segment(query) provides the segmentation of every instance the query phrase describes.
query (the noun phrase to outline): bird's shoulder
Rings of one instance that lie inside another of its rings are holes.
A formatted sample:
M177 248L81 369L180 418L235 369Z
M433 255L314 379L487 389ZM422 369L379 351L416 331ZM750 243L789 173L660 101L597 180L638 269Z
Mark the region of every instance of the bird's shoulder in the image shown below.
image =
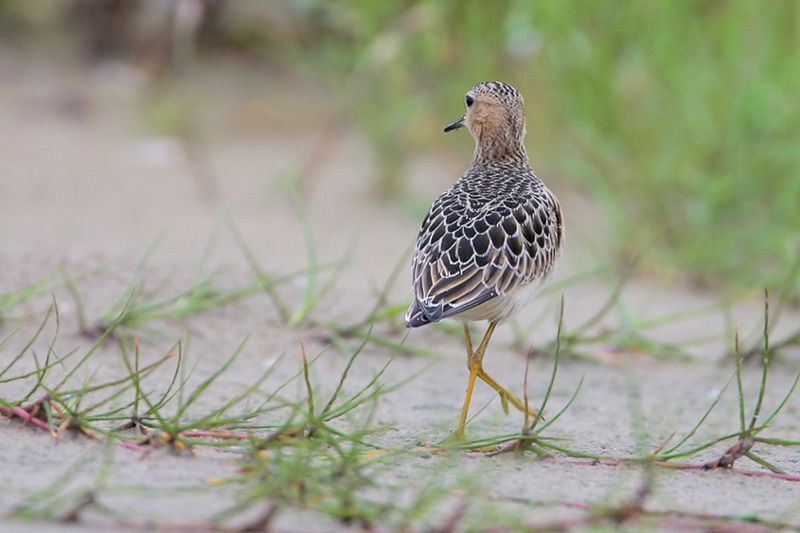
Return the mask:
M553 210L557 204L548 200L552 195L528 165L496 164L496 165L473 165L454 185L440 195L433 203L420 228L418 243L423 236L432 232L434 238L429 240L435 243L448 232L452 233L457 232L458 228L478 224L479 233L484 232L488 226L499 224L502 219L513 215L513 211L523 206L530 212L540 209Z
M547 274L557 262L563 236L563 224L560 207L556 198L529 168L499 166L472 168L455 184L435 201L421 227L413 261L415 294L420 307L426 310L426 315L436 313L437 318L451 316L490 298L509 293Z

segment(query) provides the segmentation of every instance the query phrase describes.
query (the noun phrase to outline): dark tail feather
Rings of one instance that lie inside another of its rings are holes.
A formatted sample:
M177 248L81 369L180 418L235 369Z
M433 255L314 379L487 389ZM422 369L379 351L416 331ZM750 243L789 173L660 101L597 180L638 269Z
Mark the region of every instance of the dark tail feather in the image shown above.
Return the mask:
M422 326L430 323L431 322L421 311L415 315L408 318L406 324L406 328L414 328Z
M427 315L423 309L415 299L411 306L405 314L406 324L406 328L415 328L437 321L432 316Z

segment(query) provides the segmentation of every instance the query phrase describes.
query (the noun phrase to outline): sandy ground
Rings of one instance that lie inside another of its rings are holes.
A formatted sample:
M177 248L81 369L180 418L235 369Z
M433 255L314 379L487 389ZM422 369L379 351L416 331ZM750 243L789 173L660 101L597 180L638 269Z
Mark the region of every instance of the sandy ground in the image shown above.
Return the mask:
M200 176L181 142L149 133L142 123L142 105L132 72L110 69L90 73L0 54L0 162L0 294L11 291L63 267L74 276L89 319L96 320L125 290L138 260L159 235L163 237L144 274L145 285L156 294L169 295L210 271L222 285L235 285L251 275L223 221L232 218L263 266L273 273L291 272L307 265L302 228L282 181L287 172L303 166L320 139L309 112L295 125L286 109L297 100L266 76L253 80L265 90L194 95L210 119L202 153L211 176ZM568 400L581 378L585 381L577 400L550 431L570 446L595 454L618 456L655 448L674 431L687 433L729 378L734 364L724 353L730 345L729 323L720 312L708 312L649 330L655 339L673 342L716 336L707 342L687 347L694 359L687 362L644 353L619 353L604 345L591 348L592 361L562 360L552 397L553 413ZM6 514L68 471L72 487L91 487L104 467L111 473L100 500L132 523L202 521L233 504L237 486L212 486L208 480L236 475L236 453L200 448L189 458L158 449L147 456L70 434L57 441L45 433L0 419L0 513ZM464 524L488 525L494 513L512 512L531 525L583 514L573 505L626 500L641 486L641 472L634 468L584 464L569 460L465 453L446 456L410 456L378 469L387 484L403 486L410 495L433 480L453 493L433 515L443 518L463 499L468 503ZM405 261L417 227L419 211L375 204L368 193L374 163L362 139L344 124L307 184L305 197L322 262L338 260L355 240L351 261L330 295L313 316L344 322L359 320L374 304L374 289L383 285L398 261ZM240 358L199 403L197 412L242 390L283 354L277 373L261 387L266 391L299 369L299 343L314 355L326 348L318 328L282 326L268 298L262 294L179 321L167 320L140 334L144 360L154 360L178 338L190 339L195 383L212 373L247 335L251 336ZM435 356L394 356L382 381L392 383L420 374L400 389L381 398L374 417L388 429L371 440L384 447L436 442L453 428L462 400L467 371L459 339L430 328L412 331L407 342L431 349ZM800 527L800 483L727 471L677 471L658 469L647 510L738 516L755 515ZM556 282L603 262L601 227L590 200L556 181L567 218L568 247ZM635 320L695 309L720 302L718 296L638 278L625 289L625 311L609 315ZM0 362L9 361L28 341L52 298L46 293L24 303L0 329L0 339L17 329L0 353ZM422 157L410 170L410 187L425 204L457 176L462 161ZM594 314L612 289L609 281L598 277L564 288L567 329ZM504 327L487 359L487 368L514 391L522 389L523 353L512 347L510 328ZM477 387L473 406L489 405L468 427L472 438L517 431L522 419L515 412L506 418L487 387ZM553 339L558 294L549 294L525 311L517 323L534 344ZM77 306L64 286L53 289L62 320L55 351L85 350L92 342L79 333ZM338 529L340 524L318 512L282 509L276 518L278 530ZM735 391L730 389L697 438L735 431L738 423ZM347 383L350 391L367 382L393 354L370 344L360 356ZM320 390L331 391L347 360L341 353L329 349L311 369ZM797 367L796 353L771 373L765 406L771 411L790 385ZM111 343L102 346L89 365L98 380L121 373L119 350ZM793 397L770 430L770 435L797 439L800 434L800 405ZM530 367L530 394L537 402L544 393L553 359L539 356ZM800 474L798 449L770 447L762 455L788 473ZM758 328L761 310L757 300L736 305L732 319L747 332ZM109 525L109 517L89 509L71 529L101 529ZM64 524L16 521L4 523L3 530L58 530ZM760 373L751 365L744 371L750 409ZM55 327L52 320L29 352L44 354ZM296 306L304 286L294 282L281 289L288 302ZM26 389L20 382L0 386L0 397L13 398ZM725 449L723 444L688 459L693 463L716 458ZM408 296L406 272L390 294L395 302ZM774 335L788 330L798 317L786 314ZM484 497L459 496L466 484ZM234 520L243 524L257 509ZM761 469L744 459L741 468ZM404 332L380 331L400 339ZM170 378L164 371L153 383Z

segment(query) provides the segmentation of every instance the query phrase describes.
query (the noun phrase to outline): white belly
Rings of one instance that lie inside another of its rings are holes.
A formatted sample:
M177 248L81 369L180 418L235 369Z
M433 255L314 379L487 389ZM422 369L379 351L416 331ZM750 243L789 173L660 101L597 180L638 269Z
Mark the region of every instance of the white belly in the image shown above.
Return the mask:
M517 290L506 295L498 296L487 301L482 304L457 315L455 318L464 321L487 321L501 323L507 319L533 300L548 280L553 269L546 276L521 287Z

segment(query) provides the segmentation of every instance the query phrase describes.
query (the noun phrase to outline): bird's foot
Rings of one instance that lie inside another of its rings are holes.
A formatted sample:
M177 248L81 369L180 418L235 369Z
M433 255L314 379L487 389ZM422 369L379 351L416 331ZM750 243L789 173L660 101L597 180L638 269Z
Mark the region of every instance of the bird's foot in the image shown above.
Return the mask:
M478 373L478 378L485 382L497 392L501 400L503 409L506 415L510 414L508 404L510 403L518 410L523 413L527 412L528 416L535 417L538 415L538 411L519 399L512 393L498 383L482 369Z

